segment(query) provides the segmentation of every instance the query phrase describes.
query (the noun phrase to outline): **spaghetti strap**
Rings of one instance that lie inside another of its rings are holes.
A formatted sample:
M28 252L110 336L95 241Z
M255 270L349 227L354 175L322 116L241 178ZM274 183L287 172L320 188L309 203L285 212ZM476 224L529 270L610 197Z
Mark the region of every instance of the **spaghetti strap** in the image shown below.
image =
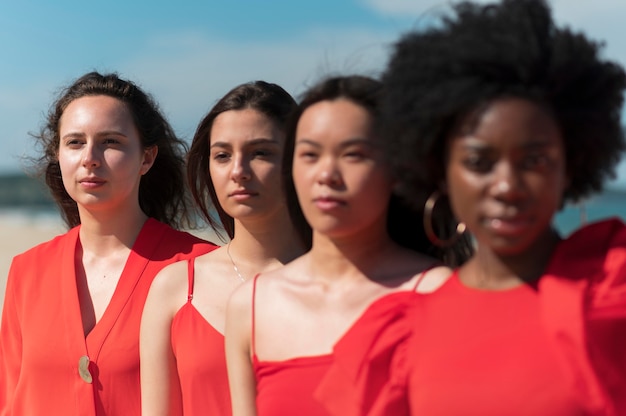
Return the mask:
M191 302L193 298L194 278L194 258L188 260L188 289L187 302Z
M428 271L440 265L439 263L434 263L436 264L432 264L422 271L416 280L416 281L412 290L417 293L417 290L420 284L423 280Z
M256 291L257 279L260 274L258 273L254 275L252 285L253 285L252 290L251 313L251 348L252 356L256 358L255 339L255 303Z

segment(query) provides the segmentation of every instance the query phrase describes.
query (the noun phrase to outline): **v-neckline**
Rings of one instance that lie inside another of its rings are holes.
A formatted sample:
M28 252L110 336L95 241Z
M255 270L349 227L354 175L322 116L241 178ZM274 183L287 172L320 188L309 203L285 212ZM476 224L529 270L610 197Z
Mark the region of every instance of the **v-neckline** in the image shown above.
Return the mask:
M79 239L79 232L80 226L73 229L74 235L64 256L70 256L68 275L73 277L64 279L65 285L65 306L68 310L68 316L73 316L70 331L80 336L89 354L91 360L96 360L102 346L130 298L134 289L139 281L149 261L149 257L138 253L150 253L154 248L145 250L152 244L156 248L160 235L156 237L153 233L146 230L154 228L155 221L148 219L140 231L131 249L111 298L102 315L88 334L84 335L82 317L78 295L78 288L76 280L76 265L74 261L74 255Z

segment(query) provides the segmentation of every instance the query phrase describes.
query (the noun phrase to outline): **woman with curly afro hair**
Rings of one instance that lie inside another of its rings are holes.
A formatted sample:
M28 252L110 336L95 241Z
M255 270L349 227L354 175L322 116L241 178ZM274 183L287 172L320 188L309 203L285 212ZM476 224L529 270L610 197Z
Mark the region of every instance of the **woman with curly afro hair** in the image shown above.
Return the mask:
M395 45L382 79L386 90L381 110L383 146L387 149L405 197L414 204L424 204L424 225L434 243L452 245L457 234L471 235L477 251L435 292L422 296L411 311L413 335L398 353L398 377L388 382L405 395L388 395L381 414L391 407L391 400L403 400L412 415L626 415L626 227L619 219L609 219L585 226L565 239L553 228L553 217L567 201L575 201L601 190L606 179L612 177L625 143L620 119L626 76L622 67L601 57L601 44L553 22L548 4L541 0L505 0L496 4L461 3L436 27L403 35ZM367 383L357 392L341 394L354 402L354 394L362 394L363 404L388 391ZM438 227L438 217L449 208L460 224L451 230ZM336 414L365 414L356 410ZM345 363L361 363L349 356Z

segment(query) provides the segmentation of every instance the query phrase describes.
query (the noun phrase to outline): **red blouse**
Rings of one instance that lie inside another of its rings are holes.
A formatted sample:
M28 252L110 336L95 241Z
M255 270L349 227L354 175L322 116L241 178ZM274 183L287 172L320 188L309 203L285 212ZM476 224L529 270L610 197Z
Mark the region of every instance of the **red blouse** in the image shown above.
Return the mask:
M50 241L37 246L14 258L9 272L0 330L0 415L57 415L61 416L120 415L140 415L139 352L139 331L141 314L152 279L165 265L209 252L217 247L188 233L178 231L153 219L149 219L143 227L134 244L112 298L102 317L88 335L84 337L75 276L74 261L80 226Z
M464 287L455 273L444 286L432 294L415 296L405 304L404 314L392 309L379 322L361 321L366 327L350 332L361 342L342 340L347 347L341 352L336 349L334 364L316 394L328 403L332 415L473 415L478 414L535 415L591 415L614 416L626 415L626 227L622 221L613 219L589 225L559 243L544 274L535 286L527 285L504 291L483 291ZM381 363L389 363L387 381L370 375ZM385 335L391 331L397 336Z

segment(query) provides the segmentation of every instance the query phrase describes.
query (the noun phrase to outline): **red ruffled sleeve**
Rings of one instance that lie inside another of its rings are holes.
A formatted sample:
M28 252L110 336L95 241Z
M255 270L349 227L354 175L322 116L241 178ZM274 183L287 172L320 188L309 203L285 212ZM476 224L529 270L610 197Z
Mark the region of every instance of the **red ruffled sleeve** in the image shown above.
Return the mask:
M592 224L581 229L559 245L544 278L540 282L540 288L545 304L545 316L548 328L553 332L555 341L574 372L577 380L576 388L581 397L602 415L626 415L626 226L618 218Z
M413 292L396 292L382 297L372 303L350 330L334 347L334 362L315 392L315 398L325 405L330 414L340 416L385 415L400 415L408 414L408 403L406 391L408 340L412 332L413 312L412 306L419 295Z

